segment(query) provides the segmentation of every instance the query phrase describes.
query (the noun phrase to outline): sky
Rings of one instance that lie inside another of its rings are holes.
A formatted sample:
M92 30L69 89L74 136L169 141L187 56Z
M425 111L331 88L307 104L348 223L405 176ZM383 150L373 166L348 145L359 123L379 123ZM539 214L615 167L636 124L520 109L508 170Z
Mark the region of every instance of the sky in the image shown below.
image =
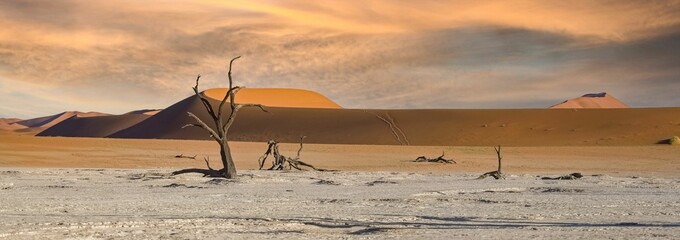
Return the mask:
M103 112L117 114L139 109L166 107L189 96L197 74L202 74L201 88L225 87L228 60L236 56L242 56L234 65L234 79L237 85L253 88L269 87L306 89L321 93L346 108L464 108L542 108L591 92L607 92L633 107L680 107L680 1L564 0L386 1L285 1L251 0L242 1L124 0L97 1L81 0L2 0L0 6L0 117L30 118L71 110Z

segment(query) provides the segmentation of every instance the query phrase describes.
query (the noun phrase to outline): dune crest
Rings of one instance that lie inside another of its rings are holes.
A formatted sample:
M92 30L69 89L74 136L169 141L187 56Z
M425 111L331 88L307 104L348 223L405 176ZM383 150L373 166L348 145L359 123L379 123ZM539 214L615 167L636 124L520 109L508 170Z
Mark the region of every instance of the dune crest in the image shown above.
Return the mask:
M629 106L625 104L611 95L604 92L598 93L592 93L586 94L580 97L567 100L561 103L554 105L548 108L555 109L559 109L590 108L629 108Z
M142 109L140 110L136 110L128 112L122 115L124 115L141 114L150 116L154 115L162 110L163 109Z
M44 129L49 128L61 122L74 117L79 117L84 118L84 117L107 116L111 114L95 112L66 111L58 114L30 119L25 120L13 119L6 119L0 122L0 129L5 130L15 130L38 129ZM9 120L18 120L13 122Z
M237 103L244 104L261 104L270 107L304 108L323 108L338 109L342 107L326 97L318 93L312 91L297 89L273 88L242 88L236 95L235 99ZM215 100L220 100L225 96L227 89L225 88L214 88L203 91L204 95Z
M105 137L109 135L132 126L152 116L143 113L141 114L133 114L111 115L87 117L72 117L60 122L49 128L37 134L37 136L56 136L79 137Z

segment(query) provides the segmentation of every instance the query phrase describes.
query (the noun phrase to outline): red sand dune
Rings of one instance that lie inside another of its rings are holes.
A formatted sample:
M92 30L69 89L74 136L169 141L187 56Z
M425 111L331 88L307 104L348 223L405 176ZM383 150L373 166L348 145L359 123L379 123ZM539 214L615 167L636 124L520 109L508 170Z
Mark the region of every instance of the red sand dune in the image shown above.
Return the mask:
M0 130L10 131L15 130L26 128L27 127L17 123L15 123L21 121L21 119L15 118L0 118Z
M95 112L86 112L70 111L65 112L49 116L25 120L16 123L26 126L28 128L48 128L55 125L60 122L75 116L78 117L85 117L104 116L111 115L103 113Z
M296 89L270 88L244 88L239 90L235 96L236 102L242 104L260 104L272 107L310 108L330 108L334 109L341 108L340 106L324 96L318 93L312 91ZM212 88L214 89L209 89L204 92L205 96L220 101L225 96L227 89L225 88Z
M21 119L15 118L0 118L0 123L10 124L16 122L21 121Z
M680 132L680 108L614 109L546 109L428 110L377 110L268 107L269 113L262 112L258 109L248 108L242 110L230 132L230 140L265 142L268 138L286 142L297 142L301 135L307 136L305 142L337 144L383 144L390 145L406 143L417 145L485 146L498 144L518 146L601 145L651 145ZM192 112L208 123L210 119L197 97L191 96L161 111L136 125L113 134L109 137L122 138L201 139L209 140L209 136L203 130L196 128L180 129L183 125L194 122L185 112Z
M566 109L583 108L628 108L630 107L619 100L607 93L602 92L600 93L596 93L586 94L581 97L576 98L567 100L559 104L554 105L550 107L551 109L568 108Z
M74 116L66 120L62 121L47 129L37 134L37 136L55 136L78 137L105 137L123 129L130 127L150 117L150 115L142 114L125 114L121 115L100 116L88 117L80 117Z

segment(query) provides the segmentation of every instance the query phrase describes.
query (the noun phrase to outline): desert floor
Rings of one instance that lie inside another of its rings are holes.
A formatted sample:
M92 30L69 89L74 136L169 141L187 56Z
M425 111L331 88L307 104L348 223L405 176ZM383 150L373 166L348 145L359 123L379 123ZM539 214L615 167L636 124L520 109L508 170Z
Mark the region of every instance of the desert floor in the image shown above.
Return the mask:
M396 238L439 239L459 238L476 239L487 238L610 239L679 239L680 233L680 148L668 146L612 147L503 147L505 180L474 179L481 173L495 169L496 157L492 147L414 147L392 146L304 145L302 159L319 167L340 170L336 172L287 171L277 172L255 170L258 158L266 148L266 143L233 142L232 146L240 178L232 180L206 178L198 174L170 175L173 170L204 166L203 157L209 156L212 164L219 166L216 143L207 141L143 140L33 137L28 135L0 134L0 238L21 239L88 238L280 238L303 239L334 238ZM414 163L416 156L437 157L443 151L458 164ZM558 176L580 171L586 177L576 180L541 180L539 176ZM296 144L285 144L280 147L283 154L293 155L297 149ZM196 160L175 158L177 154L198 155Z

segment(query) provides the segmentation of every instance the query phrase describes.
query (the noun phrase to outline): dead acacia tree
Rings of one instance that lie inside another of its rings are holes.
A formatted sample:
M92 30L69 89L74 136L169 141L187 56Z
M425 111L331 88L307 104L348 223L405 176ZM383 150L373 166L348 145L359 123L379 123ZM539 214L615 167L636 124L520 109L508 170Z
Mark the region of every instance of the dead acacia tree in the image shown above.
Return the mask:
M501 168L502 155L501 154L501 147L499 144L496 148L495 146L494 148L497 154L498 160L498 167L496 171L493 171L485 173L479 176L478 179L483 179L490 176L494 178L495 179L505 179L505 177L502 173Z
M260 104L237 104L235 101L235 96L238 91L244 87L233 86L232 73L232 66L234 61L240 58L239 56L232 59L229 63L228 80L229 87L226 94L221 101L217 109L215 109L209 100L198 90L199 81L201 76L199 74L196 79L196 85L192 88L195 94L200 100L214 123L215 129L212 128L192 112L187 112L188 116L194 119L196 123L190 123L181 128L192 127L197 127L205 130L210 136L214 140L220 145L220 152L223 168L217 171L217 175L226 178L232 178L236 177L236 170L228 143L227 134L229 129L234 122L237 112L244 107L257 107L266 112L268 111ZM223 113L224 106L228 99L231 111L225 120Z
M452 159L446 159L444 158L445 154L446 153L442 152L442 155L436 158L428 158L424 156L421 156L417 158L416 159L414 162L438 162L451 164L452 163L458 163Z
M321 169L317 168L310 164L304 162L300 160L300 154L303 147L303 141L305 136L300 137L300 146L295 157L294 158L288 157L283 156L285 155L280 154L277 141L273 140L268 140L268 147L265 153L258 160L259 165L259 169L262 170L267 159L269 155L273 156L272 166L267 170L284 170L287 162L289 170L294 168L298 170L303 170L302 167L307 167L319 171L326 171L325 169Z

